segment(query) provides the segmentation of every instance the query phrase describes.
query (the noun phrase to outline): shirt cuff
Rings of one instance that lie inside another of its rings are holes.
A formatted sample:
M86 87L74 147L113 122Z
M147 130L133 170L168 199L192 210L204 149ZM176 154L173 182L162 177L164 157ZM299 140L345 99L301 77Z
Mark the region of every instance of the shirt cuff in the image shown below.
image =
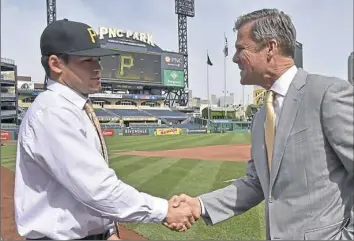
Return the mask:
M116 232L115 226L114 228L110 228L109 231L109 235L110 237L113 233L117 233Z
M199 203L200 201L201 211L201 215L204 216L205 216L206 212L202 199L199 197L198 196Z
M154 197L152 198L153 200L152 211L150 215L149 220L151 220L151 222L161 222L167 217L168 211L168 201L165 199L163 199L158 197Z

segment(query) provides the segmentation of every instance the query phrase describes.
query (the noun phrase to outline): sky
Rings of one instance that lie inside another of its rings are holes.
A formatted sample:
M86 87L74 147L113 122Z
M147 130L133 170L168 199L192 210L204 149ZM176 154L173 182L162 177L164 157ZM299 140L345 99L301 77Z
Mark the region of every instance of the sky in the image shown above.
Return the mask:
M251 1L229 0L195 0L195 18L188 18L189 89L193 91L193 97L207 98L206 57L207 50L213 65L209 69L210 93L223 97L224 83L224 59L223 50L225 33L229 44L229 55L226 60L226 88L229 93L235 93L235 103L242 103L242 97L244 93L246 103L252 99L252 86L242 87L239 82L240 76L238 66L232 62L232 56L235 52L234 43L236 39L236 35L233 31L234 24L238 16L263 8L277 8L290 15L297 31L297 40L303 44L303 57L304 69L311 73L340 77L344 79L348 79L348 56L353 50L353 0L347 0L259 0ZM151 32L155 43L163 49L178 52L178 27L174 0L57 0L57 19L67 18L76 21L85 22L97 30L99 26L111 27L141 32ZM1 57L14 59L18 67L18 74L32 77L35 82L44 82L44 72L40 62L39 38L46 25L46 0L1 0Z

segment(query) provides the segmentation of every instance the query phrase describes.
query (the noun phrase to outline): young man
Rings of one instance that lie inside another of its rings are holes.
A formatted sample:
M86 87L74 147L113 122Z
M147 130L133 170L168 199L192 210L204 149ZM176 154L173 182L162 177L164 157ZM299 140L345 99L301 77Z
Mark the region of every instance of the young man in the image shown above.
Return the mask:
M119 180L114 171L109 168L107 153L101 131L88 96L101 91L101 67L99 61L100 56L115 55L116 52L101 48L98 37L93 29L85 24L64 19L54 22L46 27L41 37L42 64L49 79L47 90L39 95L28 110L19 130L16 164L15 195L15 218L19 234L29 239L55 239L59 240L76 239L106 239L114 233L114 222L176 222L182 225L190 226L194 221L190 208L186 205L180 208L172 208L171 203L166 200L140 192ZM118 238L112 235L111 239Z

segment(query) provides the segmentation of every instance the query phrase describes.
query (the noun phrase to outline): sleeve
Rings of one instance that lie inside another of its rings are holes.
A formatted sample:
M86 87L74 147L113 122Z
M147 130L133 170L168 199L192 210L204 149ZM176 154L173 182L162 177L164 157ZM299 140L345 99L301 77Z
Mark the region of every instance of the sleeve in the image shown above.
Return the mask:
M350 83L342 81L344 82L336 82L329 87L325 93L322 103L322 124L326 138L342 163L348 172L350 177L354 180L354 152L353 150L354 144L354 87ZM343 239L353 239L354 233L354 207L353 205L348 223L342 232Z
M246 175L233 181L231 185L225 187L199 196L199 198L201 205L203 220L209 225L213 225L232 217L236 215L239 215L254 207L264 200L264 194L255 167L254 160L250 159L247 164ZM251 130L253 130L254 121L251 122ZM258 115L259 110L254 117L253 121L256 119Z
M209 193L198 196L201 202L202 210L204 209L204 214L203 218L207 224L215 224L237 215L239 215L254 207L264 200L264 195L262 190L261 185L256 172L253 160L249 160L247 167L246 176L235 180L232 184L224 188L213 191Z
M334 83L328 87L324 95L321 108L322 118L322 124L326 138L346 169L351 175L353 178L354 170L354 164L353 166L354 159L353 155L354 155L353 149L354 145L354 115L353 110L354 94L353 86L347 82L343 81Z
M201 209L201 216L205 216L206 217L207 216L203 201L202 200L200 197L197 197L200 203Z
M168 204L167 200L152 196L148 194L140 192L118 179L114 170L110 169L99 151L91 147L87 141L80 114L64 107L56 108L48 108L38 113L30 125L31 136L34 140L24 143L26 150L38 163L43 168L54 178L66 188L80 202L92 210L98 216L121 222L161 222L167 214L168 208Z

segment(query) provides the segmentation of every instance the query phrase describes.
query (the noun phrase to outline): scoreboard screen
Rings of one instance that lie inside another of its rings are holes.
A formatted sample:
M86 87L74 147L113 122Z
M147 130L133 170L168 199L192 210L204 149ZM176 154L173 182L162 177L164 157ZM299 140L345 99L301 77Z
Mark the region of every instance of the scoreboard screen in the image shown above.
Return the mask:
M102 78L104 78L127 82L137 82L161 84L162 83L161 70L161 55L156 54L152 54L133 52L117 51L121 55L115 56L106 56L101 58L102 72Z

